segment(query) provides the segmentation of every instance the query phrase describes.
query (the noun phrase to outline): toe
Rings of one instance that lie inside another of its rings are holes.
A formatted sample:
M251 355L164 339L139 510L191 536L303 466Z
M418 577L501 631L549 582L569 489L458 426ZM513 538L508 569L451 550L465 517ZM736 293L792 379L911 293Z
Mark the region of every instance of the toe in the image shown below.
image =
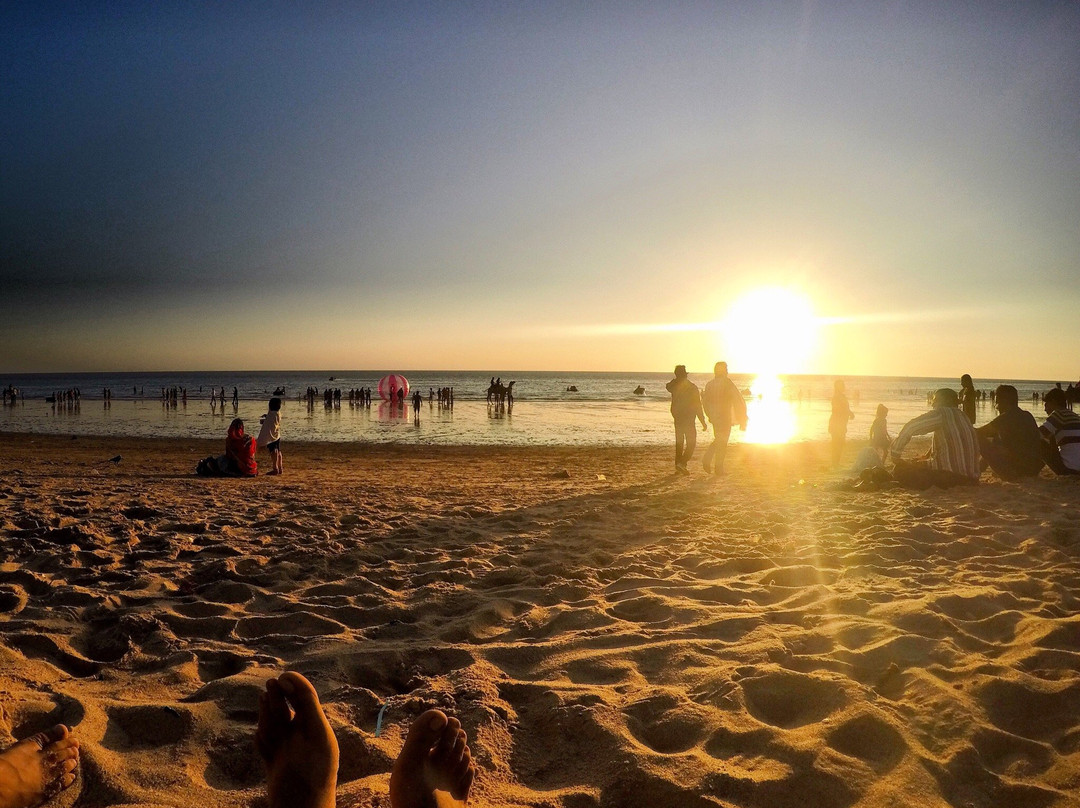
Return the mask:
M255 735L257 748L261 756L268 761L272 758L282 737L287 730L288 724L292 717L291 712L280 685L276 679L267 680L265 691L259 697L258 722Z
M453 780L460 781L472 766L471 751L467 745L463 751L461 758L456 763L453 768L451 775Z
M464 731L459 731L458 735L449 755L449 759L452 763L457 764L462 760L467 748L467 738Z
M454 718L449 718L446 725L443 729L439 736L437 744L432 752L434 756L445 759L451 754L453 747L457 740L460 729L460 722Z
M325 720L317 692L308 679L293 670L279 676L278 682L288 701L296 712L297 719L302 725L312 728L322 729Z
M61 741L68 737L70 731L66 725L58 724L48 730L36 734L27 740L38 745L39 749L43 749L47 746Z
M464 802L467 800L470 790L476 775L476 768L470 765L463 776L459 779L457 784L451 793L454 799Z
M447 718L445 714L437 710L428 710L415 720L410 728L401 753L401 757L417 757L431 749L442 737L451 720Z

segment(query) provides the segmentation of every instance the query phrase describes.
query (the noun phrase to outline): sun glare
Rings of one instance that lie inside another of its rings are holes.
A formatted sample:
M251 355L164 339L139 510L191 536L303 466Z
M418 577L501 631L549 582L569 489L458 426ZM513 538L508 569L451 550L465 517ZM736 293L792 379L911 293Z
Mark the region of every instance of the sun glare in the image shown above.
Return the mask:
M757 374L751 385L752 398L748 403L749 424L743 438L743 442L767 444L784 443L793 438L797 428L796 419L789 402L782 398L783 385L778 373L807 373L817 344L819 324L809 300L797 292L781 287L763 287L751 291L736 300L721 323L721 350L732 371Z
M776 375L757 376L751 384L752 399L747 404L748 425L741 439L745 443L768 444L786 443L795 435L797 428L796 419L789 402L782 398L783 383Z
M803 294L781 287L763 287L748 292L734 302L721 323L721 350L731 368L763 376L784 373L806 373L818 340L818 323L809 300Z

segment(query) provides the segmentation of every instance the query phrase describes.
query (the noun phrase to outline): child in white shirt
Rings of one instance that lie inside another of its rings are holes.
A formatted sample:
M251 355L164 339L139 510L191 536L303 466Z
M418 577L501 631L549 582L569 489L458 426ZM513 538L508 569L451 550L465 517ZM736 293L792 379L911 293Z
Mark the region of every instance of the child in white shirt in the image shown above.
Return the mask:
M268 413L261 418L262 427L257 440L257 446L266 446L271 456L273 468L268 474L273 475L282 475L282 455L280 445L280 427L281 419L280 415L281 399L276 397L269 400Z

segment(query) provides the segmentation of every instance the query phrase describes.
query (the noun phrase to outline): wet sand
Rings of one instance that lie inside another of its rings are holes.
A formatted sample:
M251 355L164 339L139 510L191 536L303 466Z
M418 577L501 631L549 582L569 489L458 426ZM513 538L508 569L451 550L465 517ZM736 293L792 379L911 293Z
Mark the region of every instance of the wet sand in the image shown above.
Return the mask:
M20 737L63 720L82 741L81 780L54 804L88 806L258 806L264 774L252 746L257 693L268 676L299 669L317 686L342 748L339 806L386 806L390 767L410 720L432 705L460 716L481 772L471 805L541 808L751 806L966 806L996 808L1080 805L1080 480L1045 476L1017 485L985 476L978 489L859 492L842 490L825 464L827 445L732 448L727 478L674 476L669 449L438 448L285 443L285 476L245 480L196 478L196 460L221 451L220 442L129 440L1 434L0 488L0 731Z

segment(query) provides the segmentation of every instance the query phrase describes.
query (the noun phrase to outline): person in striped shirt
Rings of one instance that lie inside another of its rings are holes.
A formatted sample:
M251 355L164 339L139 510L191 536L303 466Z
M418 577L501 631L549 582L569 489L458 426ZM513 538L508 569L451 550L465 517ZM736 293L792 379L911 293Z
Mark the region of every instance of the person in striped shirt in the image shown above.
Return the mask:
M1039 429L1043 436L1046 464L1058 475L1080 475L1080 415L1068 409L1067 396L1061 388L1054 388L1043 395L1044 409L1048 417Z
M978 437L970 421L958 407L959 400L956 391L943 387L933 395L933 409L909 421L898 434L891 447L890 454L894 464L893 477L905 487L923 489L932 486L946 487L977 484L980 473ZM902 460L903 449L914 435L932 434L932 441L929 456L916 461Z

